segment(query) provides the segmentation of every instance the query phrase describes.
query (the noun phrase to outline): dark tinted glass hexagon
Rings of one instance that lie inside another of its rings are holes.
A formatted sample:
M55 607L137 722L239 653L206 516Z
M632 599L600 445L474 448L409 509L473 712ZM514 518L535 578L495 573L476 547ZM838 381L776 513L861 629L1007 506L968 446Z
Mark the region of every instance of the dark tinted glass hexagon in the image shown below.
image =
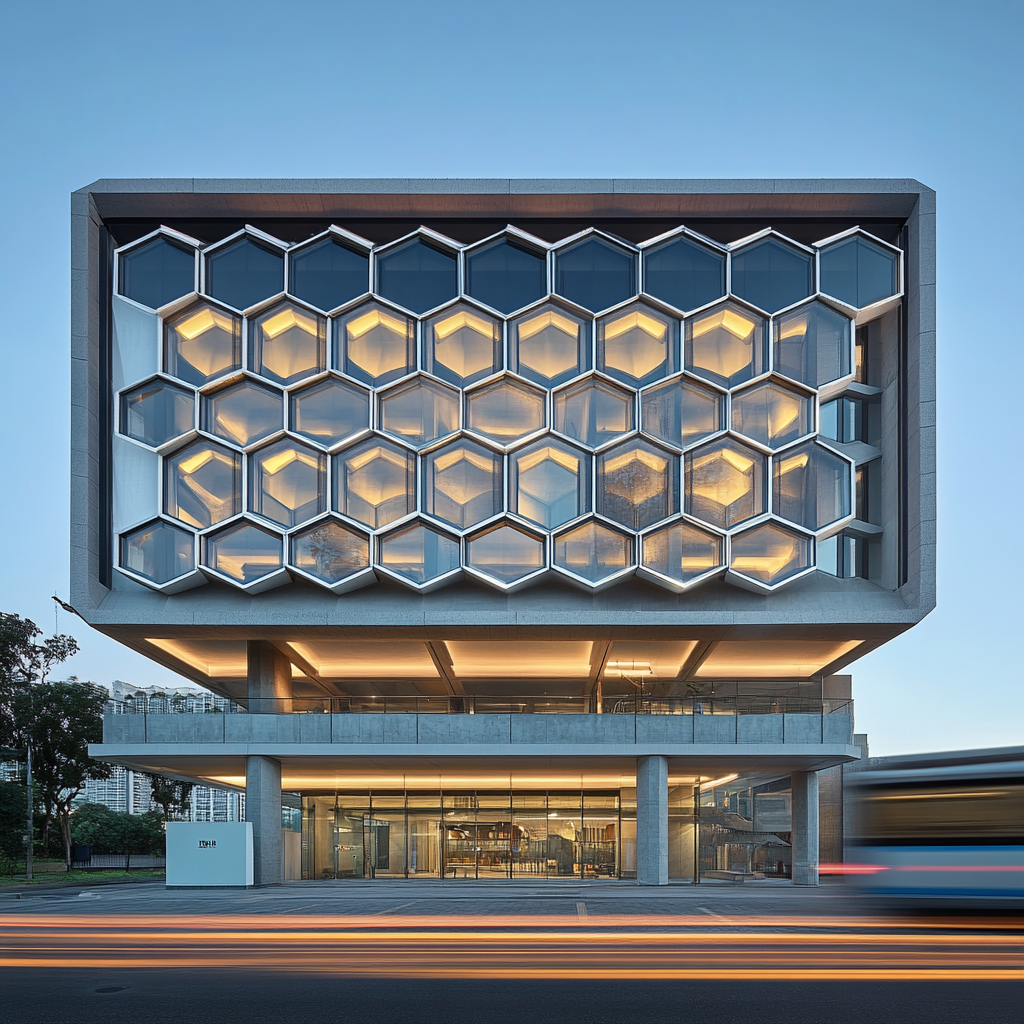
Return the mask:
M644 258L644 292L683 310L695 309L721 297L725 291L725 259L723 255L714 253L683 238L679 238L647 253Z
M793 304L810 295L813 289L813 277L811 256L792 249L774 239L766 239L732 256L732 293L767 312L774 312Z
M854 237L820 253L821 290L854 307L863 308L895 294L898 290L896 255L861 238Z
M457 293L457 261L454 255L429 245L421 240L415 240L379 258L377 270L377 287L379 294L414 312L422 313L454 298Z
M598 238L590 238L556 255L555 292L587 309L598 311L618 304L635 295L635 259L633 255Z
M119 293L145 306L156 309L195 290L195 260L193 250L185 249L163 238L158 238L146 245L120 257L119 278Z
M207 290L209 294L237 309L245 309L284 290L284 258L282 253L273 251L246 238L208 257L207 272Z
M332 238L291 256L290 293L324 311L331 310L368 291L368 257L364 254L351 250Z
M163 381L154 381L121 396L121 429L123 433L152 447L157 447L190 430L193 426L194 400L192 393Z
M508 240L502 240L468 257L466 261L466 286L468 294L496 310L507 314L535 302L546 294L546 262L543 256L511 244Z

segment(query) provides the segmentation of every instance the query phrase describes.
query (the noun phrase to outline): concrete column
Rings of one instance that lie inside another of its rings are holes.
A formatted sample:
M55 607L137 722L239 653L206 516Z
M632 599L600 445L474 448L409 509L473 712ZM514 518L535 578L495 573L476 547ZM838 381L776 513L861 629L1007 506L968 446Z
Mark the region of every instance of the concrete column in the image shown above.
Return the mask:
M665 756L650 756L637 759L637 879L640 884L663 885L668 884L668 762Z
M247 674L249 707L250 713L287 713L292 710L290 698L292 694L290 661L275 647L266 641L247 641Z
M253 824L254 866L254 884L258 886L278 884L283 880L283 846L281 822L281 765L277 759L261 756L246 756L246 820Z
M793 772L791 779L791 798L792 820L791 828L792 864L792 881L794 885L817 886L819 882L818 872L819 858L819 823L818 778L816 771Z

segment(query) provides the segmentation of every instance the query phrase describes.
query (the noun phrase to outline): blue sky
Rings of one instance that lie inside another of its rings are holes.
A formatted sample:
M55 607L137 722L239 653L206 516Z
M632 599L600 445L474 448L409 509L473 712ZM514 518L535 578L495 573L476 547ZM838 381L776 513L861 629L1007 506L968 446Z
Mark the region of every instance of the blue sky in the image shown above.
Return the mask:
M4 336L0 345L1 535L5 547L0 606L54 627L51 593L68 593L69 192L99 177L247 176L602 177L915 177L937 190L939 217L939 607L924 623L854 666L858 729L869 732L873 754L1024 742L1024 674L1019 661L1024 460L1017 434L1024 349L1021 308L1024 139L1023 4L1018 2L702 3L533 2L504 5L445 2L122 3L92 2L10 3L0 6L0 209L7 242L0 252ZM83 648L68 668L83 678L156 683L172 676L61 613L60 629L75 634Z

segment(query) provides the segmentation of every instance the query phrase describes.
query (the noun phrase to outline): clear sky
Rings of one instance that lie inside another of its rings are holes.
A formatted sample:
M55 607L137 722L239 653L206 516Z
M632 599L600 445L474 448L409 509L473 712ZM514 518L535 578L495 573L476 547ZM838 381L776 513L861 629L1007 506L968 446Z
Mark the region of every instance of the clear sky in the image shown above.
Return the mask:
M558 2L302 2L11 2L0 5L0 214L7 242L1 249L0 426L1 609L30 616L49 631L55 626L51 594L68 595L69 192L101 177L613 177L913 177L938 190L939 607L923 624L854 665L858 731L868 731L873 754L1024 743L1024 675L1020 663L1023 466L1019 428L1024 345L1022 310L1024 7L1022 0L805 2ZM95 681L170 682L174 677L61 612L59 628L76 636L83 649L67 669Z

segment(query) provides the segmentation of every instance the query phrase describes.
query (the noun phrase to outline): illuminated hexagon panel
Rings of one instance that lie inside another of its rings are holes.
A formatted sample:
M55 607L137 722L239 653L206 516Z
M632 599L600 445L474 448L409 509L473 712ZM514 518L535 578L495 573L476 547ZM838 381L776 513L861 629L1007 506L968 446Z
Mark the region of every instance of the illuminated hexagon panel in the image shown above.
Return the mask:
M639 246L593 231L543 241L512 226L466 246L424 228L378 248L339 225L293 246L249 228L209 246L164 227L116 250L113 301L151 325L146 361L119 350L119 367L146 367L117 386L114 431L129 443L113 446L115 490L143 465L160 466L160 502L117 535L116 567L133 580L169 594L212 578L253 593L294 579L341 594L380 578L421 592L468 577L506 592L547 575L594 591L634 575L678 594L715 579L767 593L815 570L816 543L837 535L853 520L859 478L841 446L819 443L819 409L852 387L860 323L888 314L902 299L902 253L858 228L808 247L767 231L736 244L711 242L680 225Z

